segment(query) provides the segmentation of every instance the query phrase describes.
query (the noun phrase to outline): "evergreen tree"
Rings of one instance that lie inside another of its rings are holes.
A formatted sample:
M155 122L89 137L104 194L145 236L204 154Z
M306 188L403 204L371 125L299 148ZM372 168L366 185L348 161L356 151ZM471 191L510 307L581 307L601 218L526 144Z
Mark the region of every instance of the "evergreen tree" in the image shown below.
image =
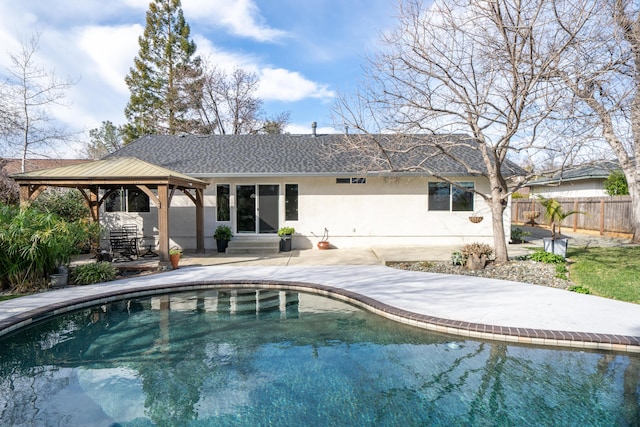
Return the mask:
M604 185L605 191L609 196L629 195L628 185L624 173L620 170L616 170L611 172L608 178L604 181Z
M122 147L122 141L121 130L116 127L111 121L103 121L100 127L89 130L90 141L87 145L87 157L91 159L99 159L117 150Z
M152 0L146 15L146 25L143 35L139 37L139 53L134 60L134 64L125 80L131 92L131 96L124 113L128 121L123 130L123 137L125 144L145 134L174 134L190 130L190 117L191 112L185 92L189 90L189 85L198 78L199 59L195 57L196 45L190 38L190 28L184 18L180 0Z

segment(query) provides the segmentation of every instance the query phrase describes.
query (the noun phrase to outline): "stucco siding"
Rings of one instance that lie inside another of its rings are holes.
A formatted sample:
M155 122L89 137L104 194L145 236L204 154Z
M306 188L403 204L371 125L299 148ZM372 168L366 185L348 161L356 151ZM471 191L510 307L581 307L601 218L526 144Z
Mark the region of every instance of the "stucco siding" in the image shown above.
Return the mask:
M262 178L207 179L211 184L205 189L204 208L205 249L215 249L214 233L217 226L221 224L229 225L235 233L234 238L266 238L274 236L249 233L238 234L235 214L237 206L235 187L239 185L277 184L279 188L278 206L279 214L278 227L289 226L296 228L292 246L297 249L315 248L327 228L330 243L338 248L396 245L451 246L477 241L493 244L490 209L481 197L474 196L474 210L457 212L429 210L428 197L428 182L437 179L424 177L367 177L365 184L336 184L336 177L272 177ZM186 249L195 248L195 209L190 199L177 191L172 198L170 212L170 245ZM108 213L102 216L112 225L120 223L137 223L146 236L157 238L157 210L152 204L150 213L127 214ZM216 217L216 184L228 184L230 189L231 221L219 222ZM285 184L298 184L298 221L285 221ZM488 182L483 178L461 177L453 181L473 181L477 189L488 192ZM469 221L471 214L483 216L483 221L476 224ZM509 208L505 212L505 227L507 231L510 223Z

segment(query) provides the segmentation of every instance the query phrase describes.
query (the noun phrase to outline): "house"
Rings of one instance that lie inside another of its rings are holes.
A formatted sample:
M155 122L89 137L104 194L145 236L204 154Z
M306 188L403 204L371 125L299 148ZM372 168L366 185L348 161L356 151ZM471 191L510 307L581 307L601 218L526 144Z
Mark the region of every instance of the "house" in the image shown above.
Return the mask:
M216 135L146 136L130 143L108 157L135 158L209 183L204 191L204 249L215 248L214 234L216 227L223 224L231 227L236 239L274 239L278 229L285 226L295 228L293 247L299 249L315 247L325 234L333 247L369 247L379 245L460 245L474 241L493 242L490 209L482 198L463 189L489 191L489 182L481 173L485 168L476 142L463 135L410 137L424 143L412 151L399 150L394 160L397 169L405 172L391 173L372 163L369 157L339 149L362 135ZM102 205L101 219L107 225L133 223L148 231L158 222L157 210L143 193L134 188L124 188ZM176 193L172 198L169 213L170 244L193 249L196 243L196 228L192 220L194 207L190 198ZM450 147L442 152L427 142L444 137ZM383 144L396 144L397 135L377 135ZM505 175L513 175L523 171L508 161ZM415 159L427 160L429 172L415 166ZM485 221L475 223L468 220L472 216L483 216ZM508 231L510 209L506 209L504 224ZM434 175L446 177L453 185Z
M531 181L527 185L530 189L531 196L539 195L548 198L568 198L591 197L601 197L608 196L605 190L604 183L611 173L616 170L620 170L619 164L615 161L606 160L598 162L585 164L568 168L555 173L550 177L542 178Z

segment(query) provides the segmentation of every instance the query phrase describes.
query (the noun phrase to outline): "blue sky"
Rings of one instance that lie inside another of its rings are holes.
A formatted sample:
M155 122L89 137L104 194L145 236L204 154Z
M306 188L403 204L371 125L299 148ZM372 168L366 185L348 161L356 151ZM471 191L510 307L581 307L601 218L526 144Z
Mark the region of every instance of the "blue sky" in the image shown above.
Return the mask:
M291 125L287 130L292 133L305 133L310 131L311 122L316 121L320 132L333 132L330 110L336 95L356 85L361 76L366 55L375 51L380 33L394 26L395 0L182 0L182 7L200 56L209 58L220 67L230 70L237 66L256 73L262 82L257 96L263 98L266 113L291 111ZM101 121L109 120L118 125L124 123L124 111L129 95L124 79L138 51L137 37L143 32L149 0L12 0L0 2L0 70L9 65L8 53L19 51L21 39L27 39L35 32L42 32L37 63L63 77L68 76L79 81L66 95L71 107L55 109L56 118L74 128L88 130L99 126Z

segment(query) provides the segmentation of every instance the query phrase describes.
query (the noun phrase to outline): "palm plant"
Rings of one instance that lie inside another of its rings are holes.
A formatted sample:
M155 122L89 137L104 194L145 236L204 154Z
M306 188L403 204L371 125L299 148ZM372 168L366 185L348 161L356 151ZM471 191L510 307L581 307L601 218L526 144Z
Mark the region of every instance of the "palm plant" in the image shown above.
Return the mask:
M551 198L545 198L539 195L540 203L545 209L544 215L546 220L549 221L551 227L552 239L556 240L556 226L557 228L557 235L561 236L561 224L563 220L572 215L577 214L582 214L583 212L573 210L568 212L565 212L562 205L558 200Z
M69 265L72 255L79 253L79 246L87 240L87 226L78 221L72 222L66 222L55 214L45 213L33 208L20 209L12 206L0 205L0 282L5 286L27 288L45 283L49 274L55 271L58 266Z

